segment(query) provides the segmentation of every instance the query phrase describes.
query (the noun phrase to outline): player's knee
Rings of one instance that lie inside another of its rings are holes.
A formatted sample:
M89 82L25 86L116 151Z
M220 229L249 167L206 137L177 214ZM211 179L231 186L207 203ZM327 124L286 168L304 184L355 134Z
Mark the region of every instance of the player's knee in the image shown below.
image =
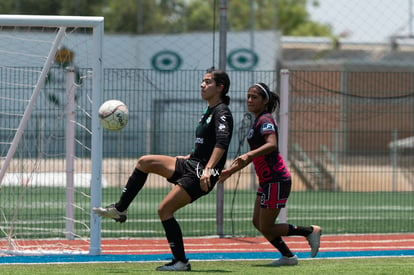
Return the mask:
M145 171L150 163L151 160L152 159L147 156L141 156L137 161L136 168L141 170L144 171Z
M158 215L162 220L162 216L163 217L165 213L164 208L160 205L157 210L158 214Z
M261 235L266 236L273 235L274 231L273 233L273 228L271 226L263 225L259 225L258 230L263 234Z
M161 217L162 213L163 213L161 208L159 207L158 206L157 212L159 217Z
M157 211L158 213L158 217L159 215L160 220L166 220L172 217L173 215L174 214L170 212L166 207L161 204L161 206L160 204Z

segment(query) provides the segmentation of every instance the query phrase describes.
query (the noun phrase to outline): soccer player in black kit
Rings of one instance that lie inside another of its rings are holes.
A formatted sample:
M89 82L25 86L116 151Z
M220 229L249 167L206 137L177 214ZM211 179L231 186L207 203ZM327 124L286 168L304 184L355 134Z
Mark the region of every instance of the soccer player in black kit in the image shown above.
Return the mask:
M92 210L99 216L113 219L118 222L125 222L127 218L127 208L144 185L149 173L154 173L164 177L174 185L172 189L161 202L158 209L158 214L164 228L167 240L173 255L173 261L157 268L158 271L191 271L191 265L186 257L181 229L173 214L178 210L210 192L214 187L225 164L229 145L231 140L233 128L233 117L228 107L230 100L228 95L230 80L226 72L219 70L209 70L204 76L200 86L202 99L207 101L208 105L197 126L194 149L189 155L182 157L176 157L160 155L148 155L140 157L132 174L129 178L118 202L106 207L97 207Z

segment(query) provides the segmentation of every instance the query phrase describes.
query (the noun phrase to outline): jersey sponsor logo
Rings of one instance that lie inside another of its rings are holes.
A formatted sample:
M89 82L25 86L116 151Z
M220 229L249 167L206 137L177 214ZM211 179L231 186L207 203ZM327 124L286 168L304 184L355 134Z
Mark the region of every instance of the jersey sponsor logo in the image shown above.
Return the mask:
M201 138L197 137L195 141L196 144L203 144L204 142L204 138Z
M225 115L224 115L219 118L223 121L226 121L226 119Z
M265 132L270 131L275 132L275 126L273 124L269 123L264 123L262 127L262 131Z
M224 124L220 123L218 127L219 131L222 131L227 128L226 127Z

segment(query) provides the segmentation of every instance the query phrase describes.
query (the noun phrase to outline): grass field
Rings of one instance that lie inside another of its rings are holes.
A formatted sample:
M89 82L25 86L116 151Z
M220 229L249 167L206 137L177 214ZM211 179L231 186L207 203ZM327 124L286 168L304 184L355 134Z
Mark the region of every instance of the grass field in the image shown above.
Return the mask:
M318 274L376 274L384 274L400 275L413 274L414 266L414 258L410 257L393 257L391 258L370 258L348 259L334 259L304 260L300 261L299 265L290 267L270 267L265 265L270 261L207 261L203 262L193 261L191 273L204 274L241 274L245 275L270 274L293 274L298 275L302 274L307 275ZM89 275L120 274L161 274L153 270L164 263L102 263L80 264L48 264L26 265L0 265L0 274L5 275L42 274L46 274L50 275L55 274L85 274Z
M412 198L413 192L301 192L292 192L289 199L287 211L288 222L300 225L318 224L324 227L324 234L373 233L404 233L411 232L414 227L414 202ZM7 233L14 218L13 233L18 238L59 238L64 237L66 204L64 188L32 188L25 191L24 196L17 198L15 194L23 193L18 187L3 187L0 193L0 201L1 219L6 221L3 226L0 235ZM164 232L157 216L157 207L163 196L168 192L168 188L144 188L128 209L128 221L121 225L105 218L102 222L102 236L110 238L125 237L164 237ZM256 191L248 190L238 190L235 197L232 190L226 190L225 195L224 222L223 230L225 235L246 236L259 236L251 224L252 209ZM186 237L216 235L216 195L214 190L210 195L202 198L191 205L178 211L176 215ZM90 190L78 188L76 192L75 212L77 221L75 227L79 236L88 236L89 232L90 207L88 194ZM103 205L111 203L118 199L120 192L120 188L104 188L103 193ZM15 202L9 199L15 197Z
M320 224L324 229L324 235L338 235L350 233L410 233L414 227L414 201L411 192L300 192L291 193L287 210L289 222L297 224ZM22 194L22 190L17 187L3 187L0 193L1 227L0 238L4 238L12 227L13 235L19 238L64 238L65 222L65 188L36 188L25 190L24 196L18 197L15 193ZM218 274L232 273L237 274L375 274L412 274L414 269L414 257L383 257L381 258L358 258L301 260L299 266L278 268L263 266L269 261L192 261L193 273ZM107 219L102 221L102 234L103 238L164 237L164 233L157 216L157 207L163 196L168 192L167 188L145 188L129 209L127 224L120 224ZM0 274L118 274L160 274L153 270L164 262L128 263L103 263L61 264L0 264ZM224 233L229 235L248 236L258 236L251 223L252 207L255 196L254 190L238 190L235 197L232 190L226 190L224 216L225 220ZM180 223L185 237L216 235L216 194L214 192L178 212L176 216ZM90 208L88 189L76 189L76 229L80 236L88 236L88 228ZM119 197L120 188L104 188L103 193L103 204L111 203ZM18 218L10 228L13 214ZM3 218L9 222L3 224Z

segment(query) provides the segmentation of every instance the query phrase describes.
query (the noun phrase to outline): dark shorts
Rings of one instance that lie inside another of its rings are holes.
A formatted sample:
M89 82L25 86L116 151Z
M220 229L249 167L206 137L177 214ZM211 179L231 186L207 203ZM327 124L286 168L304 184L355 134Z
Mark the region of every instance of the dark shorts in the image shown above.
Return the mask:
M192 160L186 160L181 158L177 158L176 163L175 171L172 177L166 180L172 183L180 185L190 196L193 202L199 198L209 193L214 187L218 179L218 177L211 176L210 179L211 187L207 192L203 191L200 187L200 176L204 167L202 164Z
M283 208L285 207L291 190L291 180L280 181L280 182L261 184L257 191L257 195L261 197L261 208L266 208L270 209Z

